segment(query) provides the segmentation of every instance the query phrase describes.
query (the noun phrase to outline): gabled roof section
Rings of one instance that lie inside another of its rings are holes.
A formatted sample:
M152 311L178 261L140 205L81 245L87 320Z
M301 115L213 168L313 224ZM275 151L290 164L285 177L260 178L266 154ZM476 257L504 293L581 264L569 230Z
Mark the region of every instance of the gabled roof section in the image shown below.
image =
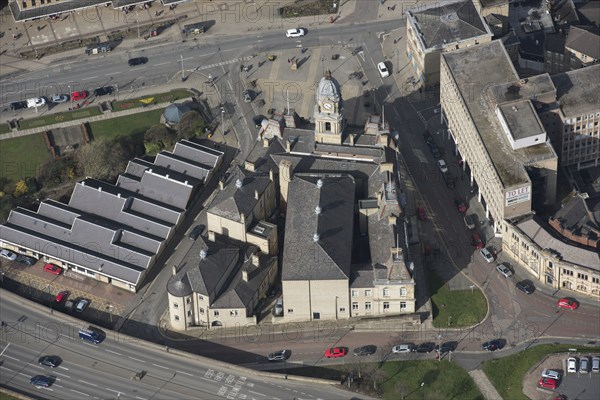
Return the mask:
M329 280L350 279L351 252L353 232L355 181L350 175L324 176L308 174L296 174L289 184L285 238L282 280Z
M596 60L600 60L600 38L598 28L594 27L572 26L566 39L565 46Z

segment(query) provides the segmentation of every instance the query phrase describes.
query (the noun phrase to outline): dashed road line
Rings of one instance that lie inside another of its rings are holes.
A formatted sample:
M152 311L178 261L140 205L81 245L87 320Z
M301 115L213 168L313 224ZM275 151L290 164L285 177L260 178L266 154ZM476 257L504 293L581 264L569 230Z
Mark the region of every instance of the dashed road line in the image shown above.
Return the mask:
M88 385L95 386L97 387L98 385L96 384L81 380L77 380L80 382Z
M250 390L247 391L250 393L256 394L262 396L266 396L266 395L261 393Z
M79 391L74 389L70 389L71 391L79 394L82 395L89 397L90 395L86 393L82 392Z
M144 363L147 361L142 360L132 357L129 356L128 358L129 358L136 361Z
M107 349L105 351L110 353L115 354L120 356L122 354L117 352Z
M163 369L167 369L167 370L170 368L156 364L153 363L152 365Z
M191 376L193 377L194 375L192 374L177 370L176 371L177 373L186 375Z

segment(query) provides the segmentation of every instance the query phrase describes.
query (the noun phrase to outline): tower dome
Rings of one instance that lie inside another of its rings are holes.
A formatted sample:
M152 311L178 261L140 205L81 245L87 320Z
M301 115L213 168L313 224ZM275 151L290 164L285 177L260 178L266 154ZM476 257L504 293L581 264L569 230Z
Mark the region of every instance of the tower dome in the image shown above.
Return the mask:
M317 100L323 100L328 99L336 102L340 102L340 91L338 82L331 76L329 69L321 79L318 85L317 92Z

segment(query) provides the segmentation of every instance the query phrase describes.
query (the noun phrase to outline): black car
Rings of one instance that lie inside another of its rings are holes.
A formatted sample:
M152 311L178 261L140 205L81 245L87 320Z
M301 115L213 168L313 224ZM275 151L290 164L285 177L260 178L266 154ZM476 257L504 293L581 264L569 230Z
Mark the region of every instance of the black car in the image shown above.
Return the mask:
M528 281L521 281L516 284L516 288L522 291L527 294L530 294L534 292L535 290L535 288L533 284L532 284Z
M357 356L371 355L375 353L377 349L377 346L373 345L365 345L367 346L362 346L354 349L353 353L356 357Z
M434 350L437 352L442 353L446 353L454 350L455 346L451 343L444 343L440 345L436 345Z
M94 93L95 96L102 96L113 93L114 89L112 86L105 86L107 87L102 87L95 90Z
M430 342L428 343L423 343L418 346L417 347L415 350L417 353L429 353L433 350L434 344Z
M40 365L47 366L51 368L55 368L56 367L60 364L61 360L56 356L43 356L39 358L38 363Z
M189 238L192 240L196 240L202 233L204 229L204 225L196 225L192 230L189 235Z
M490 340L492 341L484 342L482 345L482 349L486 351L493 351L497 350L501 348L501 344L499 340Z
M35 375L37 376L33 376L30 380L30 384L31 384L37 388L45 388L50 386L51 384L51 380L48 376L42 375Z
M10 109L14 111L16 110L25 109L28 107L28 106L26 101L21 101L17 102L14 102L10 104Z
M437 159L441 157L441 154L439 149L436 144L431 141L427 143L433 156L433 157Z
M275 352L268 355L267 357L269 361L280 361L287 360L290 356L292 351L288 350L281 350L276 352Z
M133 58L128 61L129 66L135 66L145 64L148 62L148 58L146 57L136 57L138 58Z
M31 257L24 255L21 254L17 255L16 261L22 264L30 266L35 264L38 260L32 257Z

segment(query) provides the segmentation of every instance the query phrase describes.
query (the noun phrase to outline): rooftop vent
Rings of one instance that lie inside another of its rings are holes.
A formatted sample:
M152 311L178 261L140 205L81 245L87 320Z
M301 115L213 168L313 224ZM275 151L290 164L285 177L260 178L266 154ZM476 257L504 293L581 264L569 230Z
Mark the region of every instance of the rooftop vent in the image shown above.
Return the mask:
M318 242L320 239L320 238L319 234L315 233L313 236L313 240L314 242Z
M323 181L322 179L318 179L317 184L317 186L319 189L323 187Z
M206 258L207 254L207 253L204 249L200 251L199 255L202 261L203 260Z
M242 187L242 181L241 179L237 179L236 182L236 188L238 188L238 189Z
M315 211L316 215L320 215L322 210L320 206L316 206Z

